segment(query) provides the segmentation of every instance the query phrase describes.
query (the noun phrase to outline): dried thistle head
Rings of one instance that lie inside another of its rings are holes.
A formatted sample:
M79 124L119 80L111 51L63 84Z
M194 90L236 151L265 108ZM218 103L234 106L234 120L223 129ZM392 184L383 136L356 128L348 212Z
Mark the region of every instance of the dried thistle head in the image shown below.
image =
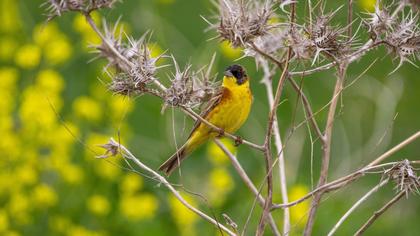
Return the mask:
M408 62L412 64L417 67L410 59L410 57L414 59L420 55L420 32L418 26L418 14L414 14L411 10L405 17L403 16L401 20L394 23L393 30L386 34L385 40L387 43L389 50L395 53L396 57L399 58L399 63L392 73L396 71L404 62Z
M396 187L395 188L399 191L404 191L408 197L409 192L410 193L415 193L420 194L419 190L420 186L420 179L416 174L415 170L407 159L404 160L399 162L392 167L384 173L385 175L396 183Z
M125 95L140 95L146 92L151 92L152 90L148 86L155 78L156 73L159 68L156 64L157 62L163 55L156 57L151 57L151 52L147 45L147 38L149 34L146 32L140 39L136 40L128 36L124 41L122 36L126 34L121 30L117 33L118 22L111 29L104 20L104 39L99 45L93 46L96 50L94 52L98 54L98 57L105 58L108 62L106 69L110 67L115 68L116 73L108 73L112 80L109 84L109 89L115 93Z
M305 30L308 34L315 52L313 63L318 59L320 54L322 53L334 59L337 59L344 56L348 53L352 43L352 39L348 39L343 33L346 31L349 26L341 28L331 26L331 20L340 9L340 8L335 11L328 14L321 14L315 18L312 24L309 25Z
M260 37L257 37L253 42L258 49L270 55L276 56L280 54L284 51L283 49L287 48L286 42L287 38L287 30L281 28L277 28L272 30L266 34ZM253 57L256 59L257 65L262 60L266 60L252 47L245 47L244 52L245 56Z
M187 65L184 70L180 70L179 66L172 56L175 69L175 73L170 77L171 83L169 88L165 91L164 100L165 101L163 109L164 109L168 106L181 106L193 108L200 105L205 102L208 101L215 91L215 85L209 76L209 73L204 74L202 69L198 71L191 71L191 65ZM208 71L211 69L211 64Z
M293 57L299 60L304 60L311 59L314 55L317 49L316 45L310 35L303 30L296 28L293 29L295 30L289 31L288 38L288 40L287 40L290 47L292 48L293 52Z
M257 37L265 35L274 26L269 24L268 21L274 14L272 1L267 0L263 3L259 1L243 0L219 0L219 14L218 16L219 22L214 24L210 23L211 27L216 29L221 39L229 41L233 47L239 47L251 42Z
M111 8L118 0L48 0L42 5L46 6L47 14L49 20L57 16L61 16L64 12L73 11L80 11L86 13L88 13L94 10L102 8Z
M393 26L395 21L394 20L389 13L389 9L386 7L380 7L378 3L375 6L375 11L372 13L365 13L369 16L363 20L364 25L367 27L371 37L374 41L381 39L383 35L391 30Z

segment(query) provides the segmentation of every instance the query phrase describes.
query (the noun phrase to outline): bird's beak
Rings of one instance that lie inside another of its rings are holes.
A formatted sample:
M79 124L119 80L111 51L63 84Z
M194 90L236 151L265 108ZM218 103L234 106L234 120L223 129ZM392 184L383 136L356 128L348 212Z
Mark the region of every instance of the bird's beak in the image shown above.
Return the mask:
M234 75L230 72L232 71L226 70L224 73L225 76L230 77L234 77Z

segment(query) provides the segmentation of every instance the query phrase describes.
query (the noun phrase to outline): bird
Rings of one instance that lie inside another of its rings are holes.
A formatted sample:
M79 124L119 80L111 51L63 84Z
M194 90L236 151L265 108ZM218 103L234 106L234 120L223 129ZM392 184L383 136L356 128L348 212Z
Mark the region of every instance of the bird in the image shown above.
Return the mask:
M225 69L222 84L210 99L206 106L201 113L200 116L220 129L219 132L197 119L187 140L172 156L159 167L159 170L164 172L169 176L180 164L190 154L201 145L210 140L222 136L223 132L234 133L244 124L250 114L253 97L250 87L250 80L244 67L235 63Z

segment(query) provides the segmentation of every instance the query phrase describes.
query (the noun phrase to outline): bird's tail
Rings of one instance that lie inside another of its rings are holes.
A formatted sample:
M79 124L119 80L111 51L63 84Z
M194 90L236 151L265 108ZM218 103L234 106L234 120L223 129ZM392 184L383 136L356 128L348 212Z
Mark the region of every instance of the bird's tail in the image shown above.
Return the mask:
M158 168L160 169L158 170L166 172L164 173L169 176L178 166L179 168L180 163L186 158L189 153L187 150L187 148L188 142L185 144L175 153Z

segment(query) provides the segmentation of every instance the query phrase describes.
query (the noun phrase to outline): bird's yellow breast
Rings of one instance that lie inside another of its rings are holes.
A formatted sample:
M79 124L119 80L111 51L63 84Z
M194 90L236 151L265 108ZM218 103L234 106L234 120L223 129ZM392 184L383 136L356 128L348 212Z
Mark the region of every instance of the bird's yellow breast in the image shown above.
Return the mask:
M243 124L246 120L250 112L252 101L252 95L249 86L249 80L239 86L235 81L225 77L223 82L223 86L225 90L223 97L220 103L208 114L207 119L213 124L223 129L227 132L232 133L237 131Z

